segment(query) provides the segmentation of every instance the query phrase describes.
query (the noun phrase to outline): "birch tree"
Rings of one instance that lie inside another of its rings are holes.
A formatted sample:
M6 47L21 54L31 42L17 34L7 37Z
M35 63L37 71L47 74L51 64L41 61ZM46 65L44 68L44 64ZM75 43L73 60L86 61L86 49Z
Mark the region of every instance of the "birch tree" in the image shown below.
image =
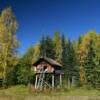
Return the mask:
M15 63L16 65L17 57L16 49L18 46L18 44L16 36L17 25L18 27L16 19L13 13L11 8L9 7L5 9L1 12L0 19L0 52L1 50L0 55L0 66L3 67L3 85L5 85L7 80L6 76L7 72L9 69L8 67L10 66L10 67L14 65Z

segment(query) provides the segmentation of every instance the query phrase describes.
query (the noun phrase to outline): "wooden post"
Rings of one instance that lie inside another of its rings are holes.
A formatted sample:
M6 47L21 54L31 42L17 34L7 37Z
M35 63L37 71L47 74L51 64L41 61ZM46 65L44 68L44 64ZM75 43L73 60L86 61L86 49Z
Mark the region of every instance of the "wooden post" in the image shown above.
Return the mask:
M68 78L68 89L70 89L71 85L70 78Z
M75 86L75 76L72 76L72 86Z
M62 75L60 73L60 87L62 87Z
M54 88L54 75L52 75L52 88Z
M35 78L36 76L35 83L35 89L37 89L37 79L38 79L36 74Z

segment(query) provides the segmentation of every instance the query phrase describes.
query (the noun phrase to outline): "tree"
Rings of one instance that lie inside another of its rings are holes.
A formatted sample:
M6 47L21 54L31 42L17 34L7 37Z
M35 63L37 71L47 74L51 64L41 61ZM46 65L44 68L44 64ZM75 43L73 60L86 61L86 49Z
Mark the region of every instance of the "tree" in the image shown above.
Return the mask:
M45 42L46 55L48 57L54 59L55 52L54 51L54 46L53 42L51 38L47 36Z
M95 69L95 64L93 60L95 56L95 55L92 45L93 47L93 40L90 40L89 44L88 45L88 51L86 59L86 60L85 64L86 62L85 66L85 70L87 82L87 84L91 86L91 85L94 86L95 82L95 71L94 67Z
M100 34L98 34L94 33L93 38L94 36L94 42L93 47L95 54L95 56L93 60L95 63L95 69L94 67L95 73L95 86L96 88L100 88Z
M62 43L61 41L62 45L62 57L61 61L63 66L64 73L66 73L66 74L65 75L66 77L67 75L66 76L67 72L65 71L67 71L67 66L66 68L67 62L67 43L65 39L65 37L66 36L62 35L62 41L61 39Z
M40 55L44 57L45 55L46 57L45 45L45 38L43 34L41 41L40 42L40 47L41 45L40 50Z
M24 55L21 57L19 62L17 66L18 67L17 74L18 83L21 84L25 84L25 85L31 82L31 80L33 80L34 71L33 68L34 68L33 64L40 56L40 44L36 44L36 45L29 47Z
M28 84L30 75L30 66L28 67L26 62L25 64L26 59L25 57L25 60L23 56L22 58L20 58L19 62L16 67L17 67L17 72L16 70L17 78L17 83L20 84L24 84L24 85ZM28 65L29 65L29 64L28 63Z
M62 42L61 41L62 45L62 61L63 69L65 74L65 78L68 82L70 85L72 83L73 79L74 76L75 78L74 79L76 79L77 74L77 70L78 72L76 65L77 67L77 61L76 56L72 43L71 44L70 40L66 40L64 35L62 35L62 40L61 38Z
M100 55L99 51L100 53L100 47L99 49L100 45L100 34L98 34L94 31L90 31L92 32L89 32L85 35L82 37L81 36L81 41L77 47L78 47L77 50L77 52L78 56L77 56L80 63L80 73L79 71L80 75L80 81L82 84L83 86L84 84L94 87L99 86L100 84L99 76L100 72L100 66L99 68L100 64L99 66L100 62L99 64L100 60ZM97 84L99 85L96 85Z
M78 61L79 71L79 75L80 85L85 85L86 82L85 69L84 69L86 57L86 51L85 53L86 48L85 48L83 43L82 45L83 40L82 42L83 38L83 36L80 36L77 42L76 54L77 54Z
M99 64L100 60L100 53L99 55L100 50L99 45L100 47L100 35L93 31L93 32L86 33L88 34L86 35L90 37L90 41L88 43L88 50L87 55L86 66L85 67L87 79L87 83L89 86L96 87L100 86L99 73L100 75L100 62Z
M55 56L55 60L61 63L62 50L61 41L61 40L60 36L58 32L56 32L55 31L53 40L54 46Z
M17 66L18 67L17 74L17 79L19 84L28 84L31 78L34 73L33 71L31 74L31 69L33 65L34 49L34 46L32 46L29 48L28 49L25 54L21 57L19 62Z
M40 56L41 45L40 44L36 44L35 46L34 44L33 50L34 50L32 62L33 64L41 55Z
M0 52L1 50L0 54L1 66L3 66L3 71L4 69L3 74L3 81L4 85L3 83L4 87L7 81L7 72L9 68L7 67L11 66L10 67L15 65L17 61L16 57L17 59L16 48L18 47L18 43L16 37L16 35L17 25L18 27L16 19L13 13L11 8L9 7L5 9L4 9L1 14L0 19L0 47L1 45Z
M66 60L66 65L67 77L71 84L72 81L73 83L73 77L75 77L76 79L77 73L77 60L75 52L72 44L70 40L68 40L67 47L66 46L67 50L66 49L67 53Z
M54 45L52 40L48 35L44 40L44 37L40 43L41 47L41 52L42 56L47 57L54 59L55 52L54 51Z

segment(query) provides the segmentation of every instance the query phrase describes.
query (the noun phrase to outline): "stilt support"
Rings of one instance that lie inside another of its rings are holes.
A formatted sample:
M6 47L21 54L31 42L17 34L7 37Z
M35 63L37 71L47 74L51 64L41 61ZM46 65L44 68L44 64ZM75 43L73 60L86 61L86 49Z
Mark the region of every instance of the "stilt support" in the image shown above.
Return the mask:
M60 87L62 87L62 74L60 74Z
M52 75L52 88L54 88L54 75Z
M35 89L37 89L37 83L38 79L36 74L35 79Z

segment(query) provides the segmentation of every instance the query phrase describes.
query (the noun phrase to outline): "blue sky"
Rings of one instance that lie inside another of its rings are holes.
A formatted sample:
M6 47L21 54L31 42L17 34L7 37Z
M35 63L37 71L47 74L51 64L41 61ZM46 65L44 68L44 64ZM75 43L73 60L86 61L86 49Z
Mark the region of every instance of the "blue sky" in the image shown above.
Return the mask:
M80 35L92 30L97 30L95 31L100 32L100 0L0 0L0 11L5 8L8 4L10 4L12 8L17 20L19 24L19 28L17 32L17 36L19 41L20 41L21 46L19 49L19 53L22 54L27 50L27 48L34 44L39 42L41 38L42 34L47 34L51 36L52 37L55 31L59 31L61 34L64 33L66 37L71 38L69 39L73 40L77 39Z

